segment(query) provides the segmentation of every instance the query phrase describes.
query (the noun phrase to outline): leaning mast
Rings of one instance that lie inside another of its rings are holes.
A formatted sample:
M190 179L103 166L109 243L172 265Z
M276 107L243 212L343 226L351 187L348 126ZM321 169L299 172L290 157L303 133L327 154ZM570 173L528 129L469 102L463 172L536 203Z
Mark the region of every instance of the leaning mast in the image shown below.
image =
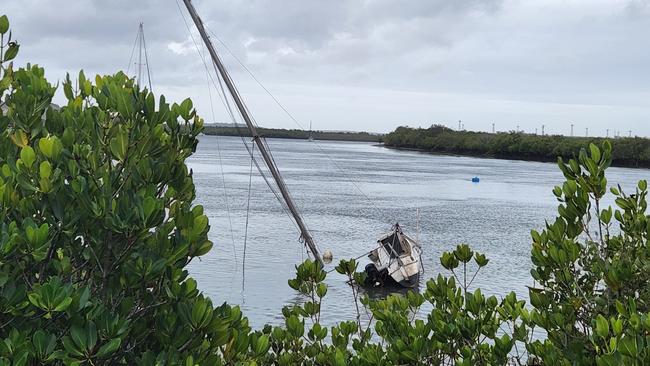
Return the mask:
M219 72L240 113L252 135L255 142L265 162L277 184L281 194L284 199L287 206L298 226L301 232L301 236L310 250L316 261L323 265L322 260L314 241L290 195L285 183L266 146L258 134L256 129L242 99L237 90L229 74L222 63L213 46L202 22L191 1L192 0L183 0L183 1L189 12L209 52L211 57Z

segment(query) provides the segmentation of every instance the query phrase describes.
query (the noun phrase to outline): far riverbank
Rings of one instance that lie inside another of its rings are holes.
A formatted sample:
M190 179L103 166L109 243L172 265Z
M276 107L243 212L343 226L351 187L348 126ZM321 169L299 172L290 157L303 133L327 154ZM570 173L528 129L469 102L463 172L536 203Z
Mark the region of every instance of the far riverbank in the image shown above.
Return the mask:
M364 132L340 131L324 131L316 130L311 132L311 137L316 140L350 141L367 142L373 142L378 143L382 141L383 134ZM296 129L284 129L259 127L257 131L260 136L267 138L309 139L310 133L307 131ZM204 131L204 135L236 136L252 137L247 128L240 128L233 126L214 126L206 125Z
M607 139L597 137L570 137L558 135L539 135L514 132L502 133L491 133L467 131L455 131L443 126L435 126L425 129L421 128L399 127L394 131L385 135L383 139L384 146L390 148L404 149L441 154L528 161L555 162L559 156L566 160L578 157L581 149L587 149L592 142L599 147ZM638 137L620 138L608 139L612 145L612 166L638 168L650 168L650 139Z

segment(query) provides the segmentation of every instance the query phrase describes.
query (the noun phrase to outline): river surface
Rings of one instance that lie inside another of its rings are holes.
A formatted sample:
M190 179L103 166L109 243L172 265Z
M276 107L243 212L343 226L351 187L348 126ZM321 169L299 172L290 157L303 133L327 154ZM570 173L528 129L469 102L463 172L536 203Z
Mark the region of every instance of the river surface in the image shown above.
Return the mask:
M268 144L291 192L321 251L331 249L335 260L326 267L331 270L340 259L355 257L374 248L376 239L398 222L410 236L419 238L422 244L425 273L422 282L440 273L449 274L439 263L441 252L453 250L458 243L467 243L475 250L486 254L491 261L477 276L472 286L500 298L513 290L522 298L528 298L527 284L532 286L530 252L530 230L543 228L545 221L555 219L558 203L550 190L564 179L556 164L427 154L418 152L394 150L368 143L269 139ZM189 270L201 289L217 305L226 302L240 305L254 328L282 322L281 307L302 301L301 297L286 284L294 275L294 266L307 257L307 252L298 241L299 232L256 169L249 175L251 160L240 137L201 136L197 151L187 162L193 171L196 188L196 204L203 205L210 222L210 238L214 243L213 249L199 260L192 261ZM333 271L326 280L329 290L324 302L322 318L326 324L354 319L356 314L349 287L342 276ZM609 168L607 177L610 183L618 183L630 192L639 179L648 179L648 170ZM245 270L242 269L248 197L249 178L251 183ZM480 183L471 183L473 176L480 176ZM360 262L359 270L368 262L364 257Z

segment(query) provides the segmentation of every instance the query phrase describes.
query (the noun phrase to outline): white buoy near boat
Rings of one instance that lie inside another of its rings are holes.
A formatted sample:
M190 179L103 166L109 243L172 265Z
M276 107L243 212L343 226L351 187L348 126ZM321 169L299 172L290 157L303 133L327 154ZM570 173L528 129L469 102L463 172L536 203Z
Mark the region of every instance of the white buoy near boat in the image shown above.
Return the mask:
M331 250L327 249L326 249L323 254L322 258L324 263L330 263L333 259L333 254Z

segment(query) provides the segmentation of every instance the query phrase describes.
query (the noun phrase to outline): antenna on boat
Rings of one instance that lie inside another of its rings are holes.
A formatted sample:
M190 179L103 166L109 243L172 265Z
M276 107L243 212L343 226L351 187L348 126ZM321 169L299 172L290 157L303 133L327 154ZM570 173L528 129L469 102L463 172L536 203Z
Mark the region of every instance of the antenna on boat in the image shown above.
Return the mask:
M239 112L246 124L261 154L275 181L286 204L301 232L301 238L309 248L315 260L322 266L323 262L314 241L290 195L287 187L262 137L259 136L246 107L229 74L215 50L213 45L197 12L190 0L183 0L186 7L211 56L212 60L225 84Z

